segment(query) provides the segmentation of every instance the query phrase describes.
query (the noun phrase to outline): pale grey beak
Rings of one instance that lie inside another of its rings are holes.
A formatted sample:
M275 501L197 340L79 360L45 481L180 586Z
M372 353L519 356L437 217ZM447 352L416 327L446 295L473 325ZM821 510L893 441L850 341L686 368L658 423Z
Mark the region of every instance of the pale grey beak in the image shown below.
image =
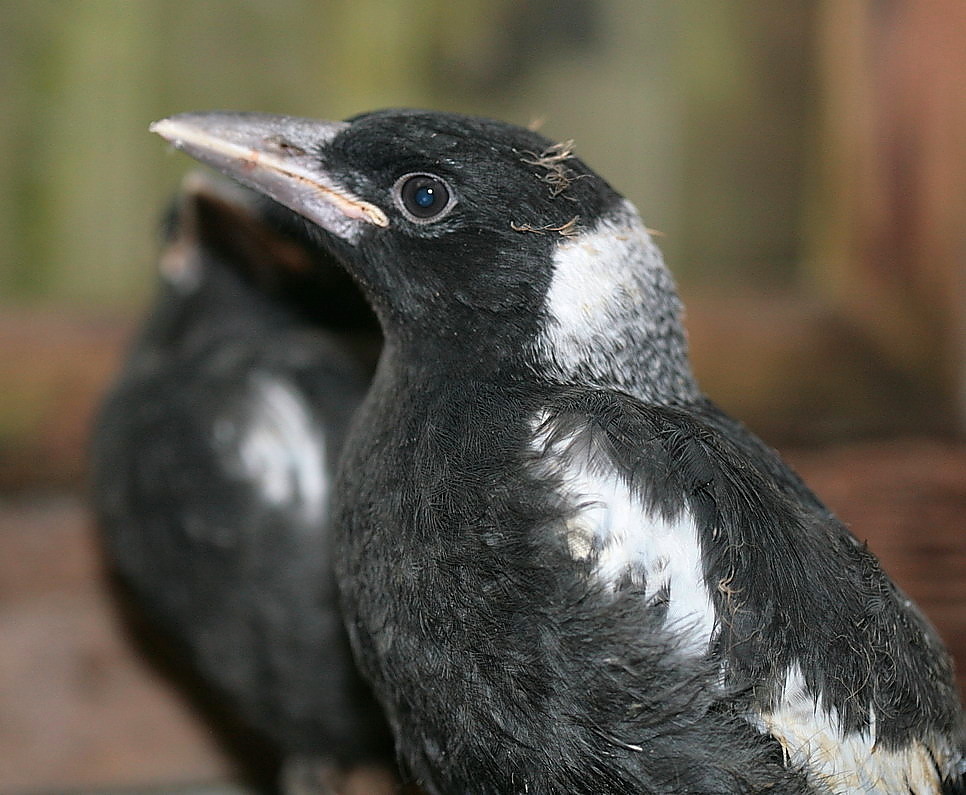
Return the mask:
M277 115L235 112L203 112L179 114L153 123L149 128L187 154L283 204L331 233L352 243L357 241L367 224L382 227L388 226L388 218L380 208L355 196L325 173L316 154L349 125L344 122L328 122Z

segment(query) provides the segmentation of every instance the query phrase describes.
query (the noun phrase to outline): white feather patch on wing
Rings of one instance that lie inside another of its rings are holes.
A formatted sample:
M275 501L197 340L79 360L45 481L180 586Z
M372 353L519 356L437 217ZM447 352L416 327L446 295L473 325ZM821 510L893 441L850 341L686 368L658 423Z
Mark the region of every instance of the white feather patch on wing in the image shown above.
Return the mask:
M224 445L229 444L235 451L232 467L236 475L254 483L265 501L272 505L297 507L304 520L314 522L323 519L330 485L326 474L325 442L312 413L302 397L292 385L258 372L251 376L246 405L239 419L222 418L215 426L216 437Z
M914 742L899 750L887 750L877 744L875 712L870 705L870 723L867 731L843 732L836 710L826 711L808 691L800 668L796 665L788 669L777 709L753 717L752 722L760 731L773 735L780 743L788 760L806 770L813 783L837 795L849 793L911 793L915 795L929 795L940 792L940 784L930 750L922 742Z
M573 509L564 528L564 539L574 560L590 562L593 578L612 590L629 580L643 585L646 598L653 599L663 590L668 594L667 625L680 636L684 649L696 653L706 652L713 638L715 627L715 611L704 579L700 541L693 516L685 509L672 520L648 509L624 481L611 462L597 452L574 444L574 437L552 438L552 430L539 415L534 423L535 433L531 447L538 455L537 473L559 481L561 496Z

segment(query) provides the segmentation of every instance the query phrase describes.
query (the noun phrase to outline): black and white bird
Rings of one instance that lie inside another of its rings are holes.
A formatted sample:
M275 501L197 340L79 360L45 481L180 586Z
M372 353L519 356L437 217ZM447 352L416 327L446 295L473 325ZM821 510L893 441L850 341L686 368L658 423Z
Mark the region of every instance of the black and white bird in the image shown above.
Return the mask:
M129 353L122 373L102 406L93 437L93 497L110 560L128 590L225 707L262 738L263 747L284 758L285 788L292 792L328 792L346 767L392 767L392 740L381 711L355 666L339 609L333 566L330 508L334 470L352 412L363 399L378 348L378 326L356 286L328 254L295 235L301 218L285 223L291 212L231 183L190 176L170 217L160 260L160 286L152 310Z
M391 720L401 761L430 793L930 793L963 791L962 715L947 653L927 621L860 544L770 449L703 397L691 371L675 286L635 208L561 144L496 121L430 112L390 109L339 122L223 112L184 114L155 123L152 129L182 150L285 204L319 226L324 242L364 286L387 338L374 383L350 433L339 479L339 578L353 646Z

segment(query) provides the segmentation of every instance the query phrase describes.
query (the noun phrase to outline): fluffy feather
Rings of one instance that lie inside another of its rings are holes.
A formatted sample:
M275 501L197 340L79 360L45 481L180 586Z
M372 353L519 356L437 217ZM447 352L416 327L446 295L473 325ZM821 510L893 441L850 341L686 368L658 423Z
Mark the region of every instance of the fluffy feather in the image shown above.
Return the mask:
M577 157L533 132L483 119L403 109L360 115L333 137L331 123L321 123L313 163L297 158L300 179L280 190L277 172L259 168L257 155L277 134L275 117L199 114L166 119L163 132L187 151L320 222L322 239L364 286L387 336L375 380L351 432L337 487L341 535L339 577L354 647L390 718L401 758L424 787L432 793L649 793L846 792L851 783L838 775L865 751L870 784L903 781L926 792L963 786L962 718L947 655L927 622L861 546L771 450L702 397L692 377L674 284L635 210ZM307 204L305 181L354 199L352 235ZM413 175L432 180L448 198L444 213L414 215L397 188ZM202 144L213 130L256 153L232 164ZM801 731L809 703L829 753L815 756ZM379 207L380 223L363 219L361 207ZM931 772L921 764L923 748L935 762ZM658 564L671 548L676 560Z
M381 713L355 669L338 605L333 569L329 497L338 455L352 411L362 398L368 379L367 359L358 341L372 316L353 314L352 305L362 308L352 286L322 252L279 229L271 218L283 210L196 179L189 181L168 224L158 297L120 375L100 411L93 437L93 497L112 565L143 609L233 716L262 737L261 753L336 765L388 762L391 748Z

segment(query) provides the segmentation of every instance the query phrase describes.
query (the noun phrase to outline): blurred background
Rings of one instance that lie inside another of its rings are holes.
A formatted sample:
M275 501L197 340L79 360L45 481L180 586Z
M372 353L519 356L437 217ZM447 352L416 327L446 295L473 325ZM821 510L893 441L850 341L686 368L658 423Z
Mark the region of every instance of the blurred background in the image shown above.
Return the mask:
M104 583L95 530L85 509L85 442L91 414L154 287L158 218L190 163L147 132L149 122L178 111L226 108L336 119L380 106L415 105L535 123L552 139L575 139L578 153L639 207L682 286L696 369L707 392L787 456L926 611L966 668L966 48L966 5L960 0L784 0L350 0L0 0L0 793L55 792L229 781L233 767L208 730L159 670L130 648Z

